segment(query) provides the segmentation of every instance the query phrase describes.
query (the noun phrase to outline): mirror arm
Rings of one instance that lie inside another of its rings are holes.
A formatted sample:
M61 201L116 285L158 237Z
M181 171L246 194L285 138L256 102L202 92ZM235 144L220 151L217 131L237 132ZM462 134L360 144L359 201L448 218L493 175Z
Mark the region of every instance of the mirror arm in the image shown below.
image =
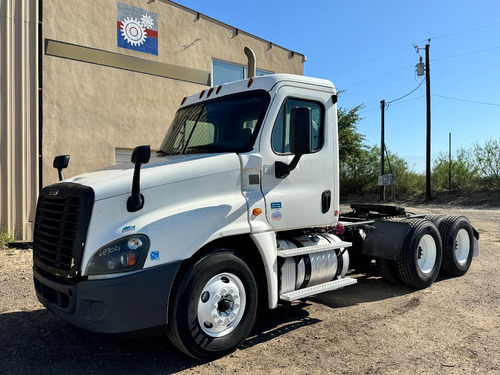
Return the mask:
M299 161L302 156L302 154L295 154L290 164L287 164L280 161L276 161L275 164L275 177L280 179L284 179L285 178L289 175L291 171L295 169L298 164Z
M140 172L141 164L135 164L133 179L131 196L127 199L127 210L130 212L134 212L139 210L143 208L144 202L144 196L140 192Z
M63 181L65 179L64 178L62 170L68 167L69 163L70 156L68 155L59 155L54 158L53 165L53 167L57 169L58 173L59 181Z
M150 154L150 145L146 146L139 146L135 148L132 155L131 160L135 165L133 178L132 185L132 191L130 196L127 201L127 210L130 212L135 212L143 208L144 204L144 196L140 192L140 175L141 165L149 162Z

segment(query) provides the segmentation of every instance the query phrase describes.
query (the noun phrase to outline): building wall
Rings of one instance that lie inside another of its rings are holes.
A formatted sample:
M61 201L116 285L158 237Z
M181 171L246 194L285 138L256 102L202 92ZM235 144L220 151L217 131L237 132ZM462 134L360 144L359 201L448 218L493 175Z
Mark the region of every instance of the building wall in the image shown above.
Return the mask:
M44 2L43 15L43 38L113 53L116 60L129 55L138 59L137 65L150 61L165 65L164 71L173 66L194 69L207 74L208 81L195 83L179 79L168 78L54 56L43 56L43 185L56 182L56 173L51 167L53 157L58 154L70 154L70 165L64 176L70 176L110 165L115 163L115 148L132 148L141 144L150 144L153 149L158 148L181 99L185 96L206 88L210 81L212 58L246 65L246 57L243 51L245 46L252 48L257 56L257 68L270 71L303 74L303 56L277 46L169 1L125 0L119 1L155 13L158 18L158 56L117 47L117 1L53 0Z
M0 0L0 192L0 232L10 232L18 239L31 238L32 228L30 220L33 216L39 186L38 173L38 45L38 0Z
M22 229L17 238L30 239L32 230L28 220L33 217L38 188L57 182L57 173L52 167L53 157L62 154L70 154L70 165L63 173L67 177L115 164L115 153L149 143L153 149L158 148L178 106L184 96L200 91L211 85L212 59L247 65L244 47L249 46L256 53L258 69L274 72L303 74L304 56L257 37L167 0L70 0L0 0L2 21L0 43L2 54L1 69L1 151L0 171L2 182L0 189L1 225L12 231L14 227ZM120 34L119 9L135 7L149 14L156 14L157 55L120 47L117 41ZM38 91L38 71L40 71L40 86ZM38 20L41 32L38 37Z

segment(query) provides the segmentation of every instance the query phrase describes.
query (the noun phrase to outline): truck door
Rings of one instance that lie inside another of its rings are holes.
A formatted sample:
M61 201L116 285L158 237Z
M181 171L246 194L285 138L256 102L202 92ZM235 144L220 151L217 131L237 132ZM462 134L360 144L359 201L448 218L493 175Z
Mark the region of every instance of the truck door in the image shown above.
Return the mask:
M273 101L260 142L263 167L262 174L262 192L265 199L267 220L274 229L278 230L329 225L333 224L336 201L337 193L334 182L338 180L338 149L336 143L336 113L331 94L305 89L295 89L293 94L282 88L277 93ZM288 176L281 178L276 176L276 161L290 164L294 156L290 151L290 116L292 109L297 107L305 107L310 108L312 122L311 143L311 152L303 155L295 169L290 172Z

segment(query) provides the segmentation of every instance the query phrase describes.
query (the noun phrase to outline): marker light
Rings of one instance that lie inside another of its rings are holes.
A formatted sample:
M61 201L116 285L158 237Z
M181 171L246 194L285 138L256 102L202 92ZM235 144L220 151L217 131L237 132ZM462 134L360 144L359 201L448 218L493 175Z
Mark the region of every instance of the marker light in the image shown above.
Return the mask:
M262 214L262 210L259 208L255 208L254 210L253 208L252 214L255 216L260 216L258 215Z

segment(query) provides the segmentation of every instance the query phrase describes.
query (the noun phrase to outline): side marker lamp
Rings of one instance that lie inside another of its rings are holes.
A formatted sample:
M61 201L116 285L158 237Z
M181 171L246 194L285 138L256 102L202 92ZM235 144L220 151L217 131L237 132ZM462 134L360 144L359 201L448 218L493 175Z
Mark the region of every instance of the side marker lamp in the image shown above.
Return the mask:
M252 214L255 216L260 216L258 215L262 214L262 209L258 208L254 208L256 209L253 209Z

